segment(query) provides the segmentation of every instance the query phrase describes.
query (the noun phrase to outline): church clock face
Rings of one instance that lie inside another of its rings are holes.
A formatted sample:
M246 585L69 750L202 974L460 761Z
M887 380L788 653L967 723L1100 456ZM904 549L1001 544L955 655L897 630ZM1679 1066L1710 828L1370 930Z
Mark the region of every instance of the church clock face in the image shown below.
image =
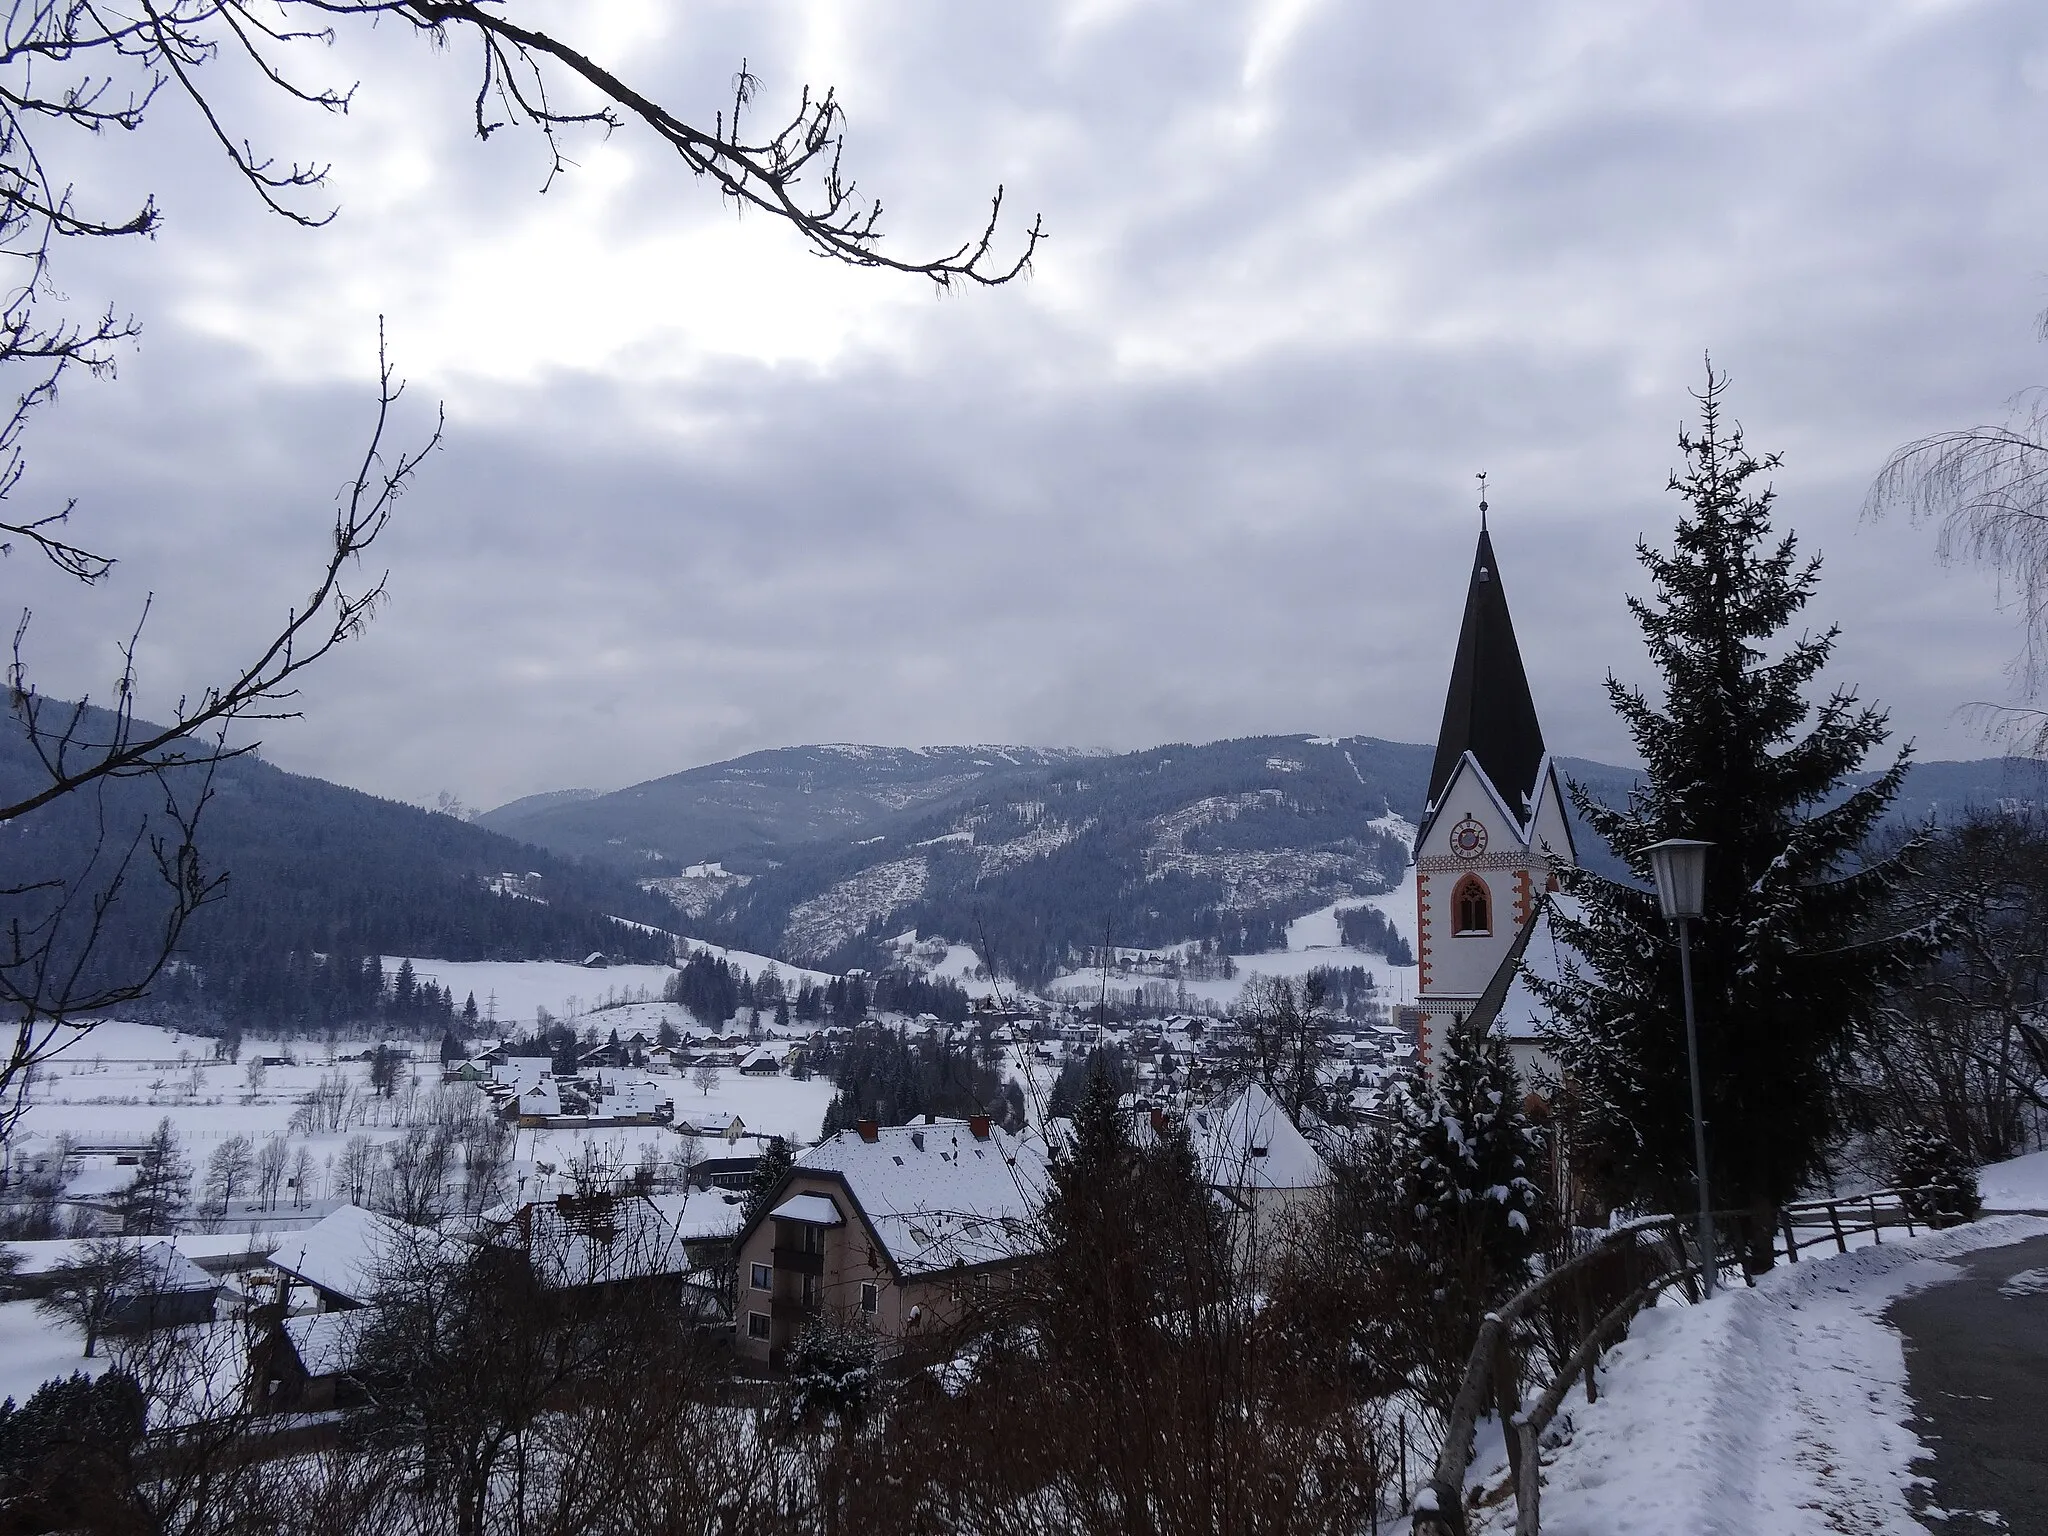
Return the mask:
M1474 859L1484 854L1488 841L1487 830L1481 822L1469 816L1454 825L1450 831L1449 840L1452 852L1461 859Z

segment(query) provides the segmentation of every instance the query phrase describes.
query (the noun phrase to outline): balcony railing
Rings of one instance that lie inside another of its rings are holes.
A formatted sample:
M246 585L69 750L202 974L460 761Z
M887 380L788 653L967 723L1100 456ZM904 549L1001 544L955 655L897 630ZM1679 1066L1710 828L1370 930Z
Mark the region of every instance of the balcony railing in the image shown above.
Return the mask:
M821 1276L823 1272L823 1254L809 1253L796 1249L777 1247L772 1250L772 1259L776 1268L800 1275Z

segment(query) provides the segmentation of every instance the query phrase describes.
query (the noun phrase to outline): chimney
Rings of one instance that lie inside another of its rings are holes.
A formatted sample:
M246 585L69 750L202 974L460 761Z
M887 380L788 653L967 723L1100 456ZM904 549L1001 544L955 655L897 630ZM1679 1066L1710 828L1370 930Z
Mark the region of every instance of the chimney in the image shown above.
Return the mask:
M936 1115L932 1112L927 1112L924 1116L924 1124L930 1126L936 1124Z
M1165 1111L1155 1107L1150 1112L1150 1120L1152 1129L1155 1135L1162 1138L1166 1135L1167 1127L1167 1119Z
M989 1140L991 1127L991 1117L985 1114L970 1115L968 1121L970 1132L974 1139L984 1141Z
M867 1143L874 1143L878 1141L878 1123L871 1119L858 1120L855 1128L860 1139Z

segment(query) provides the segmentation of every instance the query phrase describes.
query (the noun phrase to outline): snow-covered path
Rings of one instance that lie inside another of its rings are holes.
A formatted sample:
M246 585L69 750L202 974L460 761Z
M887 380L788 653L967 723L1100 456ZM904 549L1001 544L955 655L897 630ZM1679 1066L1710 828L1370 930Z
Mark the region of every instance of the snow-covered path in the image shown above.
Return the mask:
M1901 1295L1954 1278L1960 1271L1943 1259L2048 1233L2048 1218L2003 1215L1957 1229L1779 1268L1753 1289L1737 1288L1698 1308L1667 1304L1639 1316L1628 1339L1608 1356L1599 1404L1570 1403L1570 1440L1545 1461L1542 1527L1547 1536L1618 1536L1625 1532L1696 1536L1802 1536L1815 1532L1925 1536L1907 1501L1926 1448L1912 1430L1903 1342L1882 1314ZM1512 1530L1511 1500L1474 1522L1475 1530Z

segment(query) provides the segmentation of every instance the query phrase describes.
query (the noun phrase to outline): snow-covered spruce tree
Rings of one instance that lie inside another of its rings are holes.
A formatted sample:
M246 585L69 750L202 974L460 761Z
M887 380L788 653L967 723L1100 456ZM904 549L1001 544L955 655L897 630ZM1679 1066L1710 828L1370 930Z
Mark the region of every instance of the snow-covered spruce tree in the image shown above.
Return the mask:
M1558 915L1556 933L1582 959L1553 984L1530 978L1556 1016L1550 1045L1580 1107L1586 1155L1606 1171L1616 1196L1675 1211L1692 1207L1695 1170L1678 949L1661 919L1643 849L1670 836L1710 840L1704 919L1693 926L1694 979L1714 1204L1745 1212L1745 1262L1752 1272L1770 1267L1777 1212L1816 1172L1843 1127L1845 1064L1884 987L1938 950L1941 924L1882 932L1882 910L1919 859L1921 837L1884 859L1866 858L1865 842L1898 791L1911 749L1902 749L1872 782L1847 792L1847 780L1888 737L1886 715L1841 688L1816 708L1804 692L1833 655L1835 627L1769 649L1813 597L1820 561L1799 559L1794 536L1772 533L1773 491L1758 480L1780 461L1747 453L1740 428L1723 419L1724 377L1709 369L1698 434L1680 432L1686 467L1669 482L1684 504L1670 553L1638 544L1655 596L1628 600L1662 680L1662 706L1610 675L1605 686L1646 767L1646 782L1620 810L1600 804L1576 784L1571 794L1584 819L1644 885L1637 889L1578 871L1566 877L1582 915Z
M1526 1284L1541 1190L1532 1178L1540 1152L1539 1141L1526 1116L1511 1055L1504 1040L1489 1033L1455 1027L1446 1033L1434 1080L1408 1083L1396 1097L1393 1155L1413 1261L1425 1265L1438 1280L1436 1296L1476 1322L1481 1312Z

